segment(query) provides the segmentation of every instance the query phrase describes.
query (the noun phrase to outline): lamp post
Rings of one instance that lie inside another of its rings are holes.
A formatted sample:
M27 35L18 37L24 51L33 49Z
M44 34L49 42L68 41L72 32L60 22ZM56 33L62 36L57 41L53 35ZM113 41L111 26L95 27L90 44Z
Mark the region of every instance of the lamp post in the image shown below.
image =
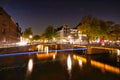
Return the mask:
M31 35L29 35L29 37L31 40L33 36Z
M30 41L30 45L32 42L31 41L33 37L32 35L29 35Z

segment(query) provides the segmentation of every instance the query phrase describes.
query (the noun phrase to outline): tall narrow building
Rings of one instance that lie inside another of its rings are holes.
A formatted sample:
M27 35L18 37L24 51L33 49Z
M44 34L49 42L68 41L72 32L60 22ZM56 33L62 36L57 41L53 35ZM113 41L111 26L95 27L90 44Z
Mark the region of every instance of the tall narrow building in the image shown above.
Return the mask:
M18 23L16 23L8 13L1 7L0 8L0 45L6 44L15 43L19 41L20 41L21 32L21 28L19 27Z

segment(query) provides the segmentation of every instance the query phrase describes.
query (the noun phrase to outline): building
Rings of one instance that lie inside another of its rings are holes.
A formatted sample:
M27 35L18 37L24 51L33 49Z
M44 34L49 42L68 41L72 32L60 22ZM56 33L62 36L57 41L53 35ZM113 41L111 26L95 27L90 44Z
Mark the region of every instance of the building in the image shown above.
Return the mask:
M57 42L63 43L66 42L64 43L78 44L86 44L86 35L81 33L81 32L77 30L77 27L73 28L71 28L67 25L64 25L62 26L58 28L57 27L56 38Z
M58 29L57 27L56 38L58 42L62 42L66 40L67 40L68 37L70 33L70 27L69 26L65 24L66 25L60 26Z
M19 27L18 23L16 23L8 13L1 7L0 8L0 45L6 44L15 43L19 41L20 41L21 32L21 28Z
M78 43L79 41L79 36L77 28L72 28L70 29L69 40L72 40L69 42L74 43Z

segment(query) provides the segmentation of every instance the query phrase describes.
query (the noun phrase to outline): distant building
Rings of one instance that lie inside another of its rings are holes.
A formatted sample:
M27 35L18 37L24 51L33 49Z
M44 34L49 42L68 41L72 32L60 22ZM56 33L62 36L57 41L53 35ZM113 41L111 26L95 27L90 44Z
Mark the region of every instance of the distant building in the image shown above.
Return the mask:
M70 31L70 36L74 39L78 39L79 37L77 28L71 28Z
M21 28L19 27L18 23L15 22L9 14L7 14L7 13L1 6L0 8L0 45L5 44L14 43L20 41L21 32Z
M69 26L65 24L65 25L62 26L58 28L57 29L56 35L57 41L62 42L63 40L67 40L68 35L69 37L70 31L70 27Z
M81 32L77 30L77 27L73 28L71 28L67 25L64 25L62 26L58 28L57 27L56 38L57 42L61 42L59 43L63 42L61 43L65 42L73 44L82 44L84 42L85 44L86 40L86 35L81 33Z

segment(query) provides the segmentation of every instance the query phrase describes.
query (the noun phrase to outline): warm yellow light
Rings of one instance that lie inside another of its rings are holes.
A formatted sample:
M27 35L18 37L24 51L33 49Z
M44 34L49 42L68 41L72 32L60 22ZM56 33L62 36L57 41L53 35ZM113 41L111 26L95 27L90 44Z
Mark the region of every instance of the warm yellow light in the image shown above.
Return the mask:
M31 72L32 72L33 66L33 60L31 58L28 63L28 71Z
M52 52L48 54L42 53L44 54L36 54L36 55L38 59L42 59L52 57L57 54L54 52Z
M80 56L74 55L73 54L73 58L77 60L80 60L85 63L87 62L86 58Z
M118 48L117 50L117 54L119 57L120 54L120 50Z
M33 36L31 35L29 35L30 40Z
M91 65L93 65L94 66L105 70L108 71L115 73L120 74L120 68L119 68L106 64L93 60L91 60Z
M71 74L72 67L72 63L71 56L69 54L67 58L67 63L68 73Z

